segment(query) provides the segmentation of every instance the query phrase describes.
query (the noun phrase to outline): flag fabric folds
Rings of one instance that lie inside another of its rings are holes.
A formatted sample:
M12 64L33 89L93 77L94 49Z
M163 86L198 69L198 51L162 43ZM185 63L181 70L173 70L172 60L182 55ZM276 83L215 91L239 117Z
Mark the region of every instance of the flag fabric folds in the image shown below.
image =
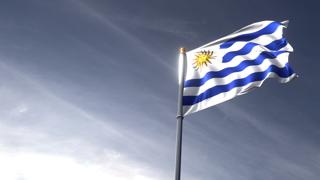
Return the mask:
M294 50L283 36L283 29L287 27L288 21L281 22L269 21L262 21L247 26L231 34L209 43L186 53L187 60L186 63L186 72L182 102L184 115L190 114L226 101L235 97L246 93L256 87L260 87L265 80L269 78L276 78L279 82L284 83L288 82L297 76L288 64L288 54Z

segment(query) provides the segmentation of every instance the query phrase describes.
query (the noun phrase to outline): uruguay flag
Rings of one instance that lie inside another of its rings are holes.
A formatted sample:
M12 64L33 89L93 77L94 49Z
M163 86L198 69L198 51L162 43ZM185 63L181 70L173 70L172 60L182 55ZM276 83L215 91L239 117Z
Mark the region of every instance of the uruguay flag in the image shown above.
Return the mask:
M187 60L182 102L184 116L223 102L248 92L255 87L260 87L267 78L275 78L280 82L285 84L297 76L288 64L288 54L294 50L283 36L283 28L287 27L288 21L281 22L269 21L262 21L247 26L231 34L209 43L186 53Z

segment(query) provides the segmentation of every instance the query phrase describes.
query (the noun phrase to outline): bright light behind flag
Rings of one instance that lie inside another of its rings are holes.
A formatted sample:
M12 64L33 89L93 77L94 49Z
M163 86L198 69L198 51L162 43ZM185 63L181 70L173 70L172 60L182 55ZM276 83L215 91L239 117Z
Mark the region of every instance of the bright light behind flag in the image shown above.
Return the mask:
M290 67L288 63L288 58L289 54L293 49L283 36L283 28L287 27L287 21L281 23L273 21L262 21L247 26L231 34L191 51L187 52L187 62L186 75L184 83L183 106L184 116L223 102L248 92L255 87L260 87L265 80L272 77L278 79L278 82L285 83L297 76Z

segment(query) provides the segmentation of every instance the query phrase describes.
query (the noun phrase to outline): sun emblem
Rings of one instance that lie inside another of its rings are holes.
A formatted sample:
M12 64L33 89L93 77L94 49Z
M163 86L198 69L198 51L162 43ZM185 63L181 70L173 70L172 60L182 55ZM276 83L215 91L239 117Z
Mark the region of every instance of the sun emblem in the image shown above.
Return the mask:
M195 58L193 64L195 69L197 70L203 67L204 66L208 66L206 65L211 64L211 61L210 60L216 57L217 56L215 56L213 51L208 51L204 50L199 52L198 53Z

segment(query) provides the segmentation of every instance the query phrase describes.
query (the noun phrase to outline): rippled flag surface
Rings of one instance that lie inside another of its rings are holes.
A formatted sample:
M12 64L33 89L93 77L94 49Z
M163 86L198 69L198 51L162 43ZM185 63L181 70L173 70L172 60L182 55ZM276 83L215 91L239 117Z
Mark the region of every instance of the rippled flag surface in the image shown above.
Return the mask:
M184 116L223 102L248 92L255 87L260 87L265 80L269 78L275 78L280 82L285 84L297 76L288 64L288 59L289 53L293 51L292 47L283 36L283 29L287 27L288 21L281 22L269 21L262 21L247 26L231 34L188 52L187 53L187 67L184 85L183 104Z

